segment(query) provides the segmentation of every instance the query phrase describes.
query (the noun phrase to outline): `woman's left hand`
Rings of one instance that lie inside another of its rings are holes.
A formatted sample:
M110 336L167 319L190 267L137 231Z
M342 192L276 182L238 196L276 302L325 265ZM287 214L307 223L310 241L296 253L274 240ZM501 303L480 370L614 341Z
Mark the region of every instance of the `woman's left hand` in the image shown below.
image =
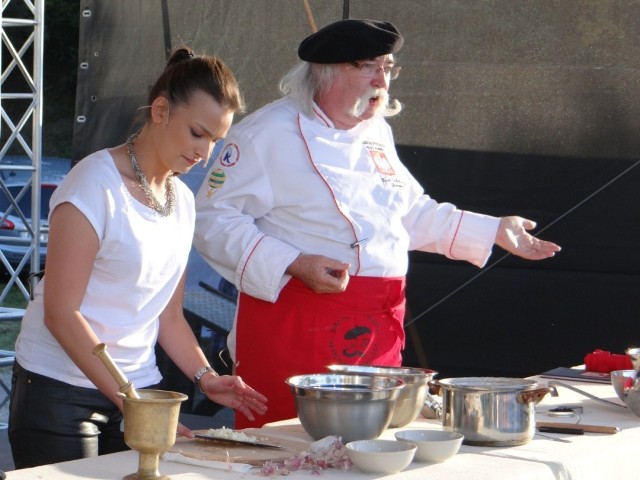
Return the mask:
M255 420L253 412L263 415L267 409L266 403L267 398L249 386L245 384L239 376L229 375L220 376L211 374L206 374L201 378L200 385L206 396L211 400L219 404L229 407L242 413L251 420ZM177 435L189 438L194 438L193 432L182 424L178 424Z
M509 216L501 218L496 237L495 243L507 251L513 254L529 260L539 260L551 257L561 250L560 246L548 241L541 240L529 234L527 230L535 229L536 223L530 220L517 216Z
M202 377L201 382L201 386L206 396L211 400L219 404L229 407L242 413L250 420L255 421L254 412L262 416L267 411L267 398L249 386L244 383L240 376L232 375L216 376L218 375L209 374Z

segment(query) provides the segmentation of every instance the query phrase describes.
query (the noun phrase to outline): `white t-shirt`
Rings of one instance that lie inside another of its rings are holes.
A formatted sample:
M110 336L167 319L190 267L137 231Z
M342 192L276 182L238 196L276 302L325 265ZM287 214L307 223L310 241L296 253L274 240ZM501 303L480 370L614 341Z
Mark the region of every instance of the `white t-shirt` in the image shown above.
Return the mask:
M136 387L141 388L161 381L161 376L156 365L154 349L158 333L158 317L169 301L186 267L194 230L195 214L193 194L181 181L176 179L176 199L174 213L164 218L132 197L124 184L112 157L106 149L87 156L74 167L54 193L50 201L51 212L61 203L70 202L82 212L94 228L100 243L90 279L80 310L99 339L106 344L110 355ZM68 356L44 324L43 288L47 280L46 274L35 290L35 297L27 308L16 344L16 359L27 370L77 386L95 388Z

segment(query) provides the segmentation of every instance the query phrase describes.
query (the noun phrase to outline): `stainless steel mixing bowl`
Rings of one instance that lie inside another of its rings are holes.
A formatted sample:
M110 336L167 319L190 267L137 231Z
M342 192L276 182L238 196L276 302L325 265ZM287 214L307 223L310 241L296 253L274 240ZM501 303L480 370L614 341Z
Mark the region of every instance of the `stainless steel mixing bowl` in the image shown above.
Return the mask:
M361 365L331 365L326 368L333 372L353 373L371 375L400 378L405 384L399 394L394 407L394 412L389 427L393 428L402 427L412 422L416 419L424 405L428 387L427 383L438 373L435 371L426 369L409 367L373 366Z
M636 370L630 369L626 369L622 370L615 370L610 373L611 383L616 393L623 402L626 396L625 387L632 386L633 382L636 376Z
M640 391L636 390L632 388L626 388L625 391L626 396L622 399L627 406L636 416L640 417Z
M375 439L388 427L391 420L395 401L404 383L401 379L388 377L369 375L327 373L292 376L286 380L295 398L295 403L299 419L306 432L315 439L320 439L330 435L340 436L345 444L352 441Z

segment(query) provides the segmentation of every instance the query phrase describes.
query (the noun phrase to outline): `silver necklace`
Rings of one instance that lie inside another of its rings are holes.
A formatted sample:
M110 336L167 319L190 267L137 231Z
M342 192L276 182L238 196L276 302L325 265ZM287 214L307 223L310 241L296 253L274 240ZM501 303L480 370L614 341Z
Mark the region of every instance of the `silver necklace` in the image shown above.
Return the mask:
M127 151L131 165L137 178L139 184L143 190L147 199L148 206L162 216L168 216L172 214L175 206L175 190L173 176L169 175L166 180L165 189L165 204L163 205L157 200L150 188L150 186L135 156L133 148L133 144L139 134L133 134L128 139L126 143L127 147Z

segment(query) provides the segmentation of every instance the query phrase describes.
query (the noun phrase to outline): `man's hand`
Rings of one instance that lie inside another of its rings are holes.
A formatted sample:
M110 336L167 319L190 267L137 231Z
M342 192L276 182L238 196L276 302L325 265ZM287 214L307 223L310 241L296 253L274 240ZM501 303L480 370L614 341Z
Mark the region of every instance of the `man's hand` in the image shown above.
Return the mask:
M562 249L554 243L542 240L532 236L526 231L535 228L536 223L530 220L516 216L502 217L497 232L495 242L500 247L513 254L529 260L540 260L552 257Z
M349 280L348 268L350 264L319 255L300 254L287 269L286 272L301 281L313 291L317 293L336 293L345 291Z

